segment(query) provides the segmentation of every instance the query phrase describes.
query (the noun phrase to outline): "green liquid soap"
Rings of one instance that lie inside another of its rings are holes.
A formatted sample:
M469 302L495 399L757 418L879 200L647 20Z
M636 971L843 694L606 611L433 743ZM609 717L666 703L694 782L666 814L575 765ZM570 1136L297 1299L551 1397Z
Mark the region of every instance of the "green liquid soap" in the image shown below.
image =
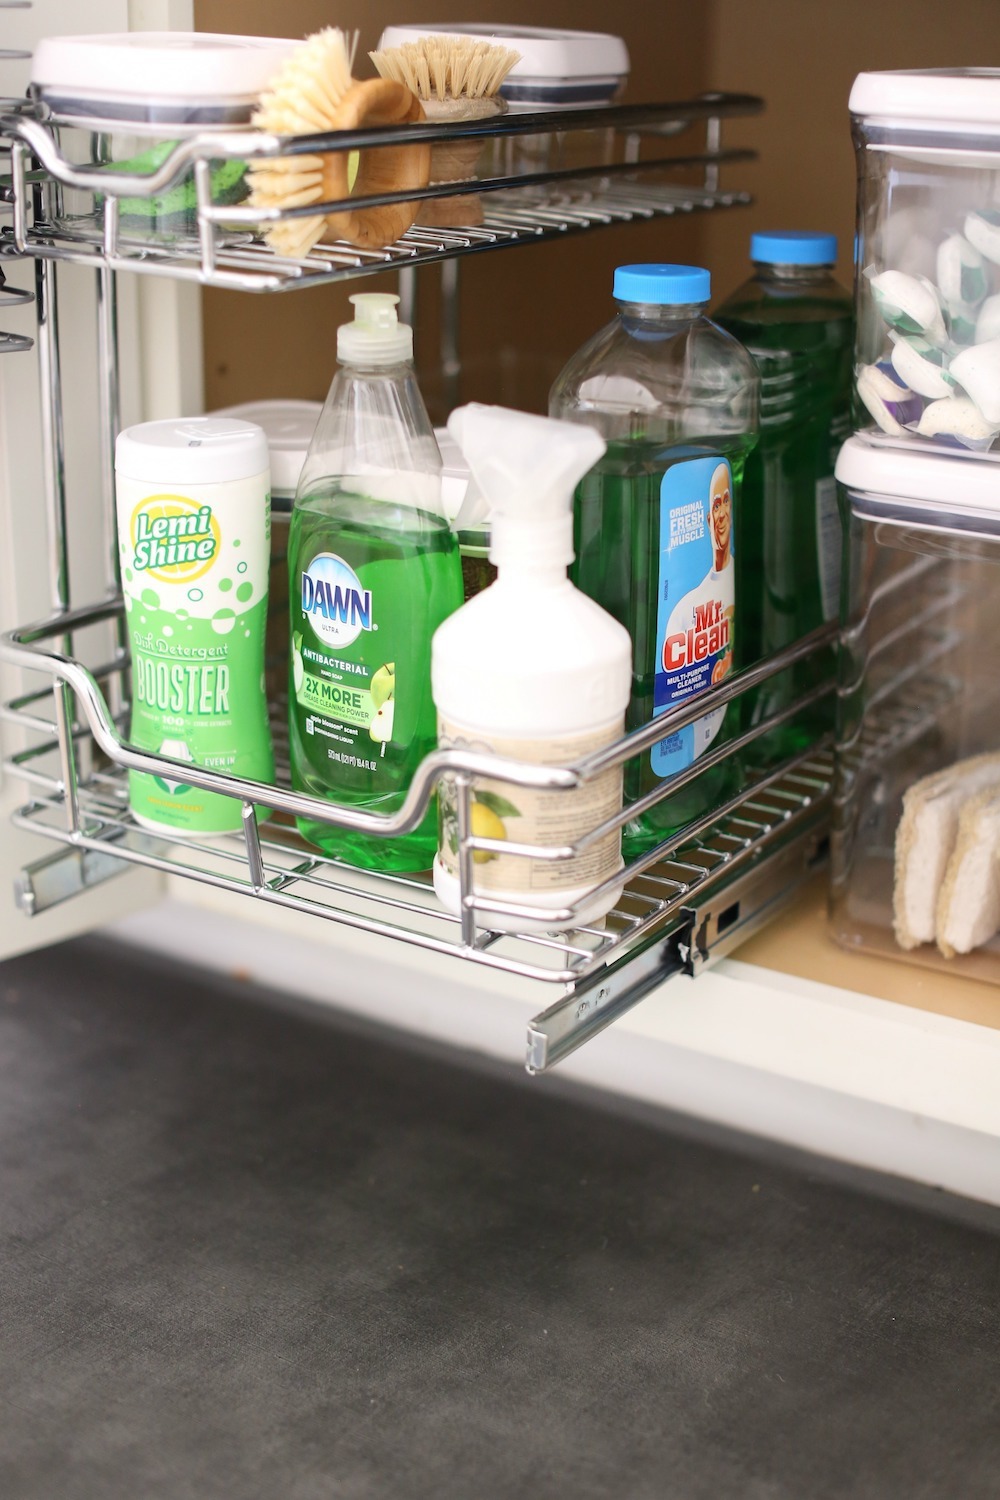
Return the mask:
M646 263L616 268L612 289L617 315L569 360L550 391L549 415L595 427L608 444L605 455L577 487L575 513L576 562L570 580L628 629L633 641L633 679L626 726L633 730L681 707L719 683L733 670L740 625L735 559L741 541L740 490L746 455L757 437L759 376L749 353L705 315L711 292L709 272L697 266ZM630 862L705 813L740 782L741 768L732 756L673 789L670 784L731 736L731 712L722 708L668 733L624 765L626 804L657 790L663 797L652 809L633 815L623 830L623 853Z
M761 373L761 442L748 460L743 491L743 524L738 569L741 621L740 667L785 648L838 614L842 538L833 475L837 452L850 431L850 391L853 333L853 301L822 266L762 266L719 310L716 320L750 350ZM775 713L822 680L835 680L835 658L833 650L787 671L745 698L744 722L748 727ZM747 764L767 765L806 748L833 725L833 694L747 747Z
M574 526L575 561L569 573L574 584L598 602L629 631L633 646L633 680L625 727L630 731L646 724L664 707L663 653L675 604L695 593L714 561L706 526L702 525L703 505L713 475L728 464L732 529L728 548L731 560L738 557L744 531L739 515L741 481L754 434L711 440L710 446L665 447L662 443L639 440L610 442L605 455L576 488ZM731 758L710 769L624 826L623 847L626 858L635 858L736 791L741 777L738 765ZM625 764L625 802L631 802L661 786L674 765L678 769L737 733L738 705L733 704ZM739 633L739 617L730 616L722 643L706 642L718 664L716 681L728 672ZM675 511L689 514L691 544L670 549L670 517ZM711 681L699 684L692 667L686 688L675 689L673 702L682 702ZM677 571L677 561L689 551L687 577Z
M389 814L400 808L417 765L436 745L436 717L430 691L430 643L437 626L463 603L463 581L457 541L444 519L434 513L367 497L331 482L310 489L295 502L289 536L290 624L292 641L289 692L290 751L293 787L344 807ZM298 819L299 832L327 854L371 870L413 871L431 868L437 844L437 813L433 802L417 829L402 837L382 838L341 829L316 819Z

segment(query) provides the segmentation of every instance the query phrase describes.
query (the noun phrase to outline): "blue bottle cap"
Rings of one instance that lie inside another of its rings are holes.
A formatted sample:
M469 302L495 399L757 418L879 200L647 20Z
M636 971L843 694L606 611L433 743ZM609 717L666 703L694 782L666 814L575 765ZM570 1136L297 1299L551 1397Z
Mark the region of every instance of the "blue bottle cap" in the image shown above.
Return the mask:
M614 273L613 295L615 299L627 302L666 305L676 305L709 302L711 292L710 274L707 269L686 265L650 263L619 266Z
M837 258L837 240L835 235L808 231L775 231L766 233L756 233L751 236L750 251L750 261L765 263L808 266L815 265L835 265Z

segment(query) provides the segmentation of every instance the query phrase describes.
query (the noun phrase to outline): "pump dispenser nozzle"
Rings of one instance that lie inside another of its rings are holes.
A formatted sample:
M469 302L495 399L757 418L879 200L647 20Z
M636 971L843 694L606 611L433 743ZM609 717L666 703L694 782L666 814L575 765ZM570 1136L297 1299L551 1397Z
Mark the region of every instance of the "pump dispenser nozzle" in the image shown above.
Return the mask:
M337 352L340 362L348 364L393 364L413 360L413 336L411 326L398 322L396 308L400 298L394 293L358 293L349 298L355 309L355 321L339 326L337 334Z

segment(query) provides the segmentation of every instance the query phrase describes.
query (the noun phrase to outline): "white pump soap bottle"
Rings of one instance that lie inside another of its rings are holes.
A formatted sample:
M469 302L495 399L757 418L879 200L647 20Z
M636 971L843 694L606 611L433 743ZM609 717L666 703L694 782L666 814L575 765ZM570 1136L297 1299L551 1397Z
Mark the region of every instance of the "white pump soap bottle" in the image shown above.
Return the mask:
M455 411L447 424L491 510L491 557L499 578L439 626L433 638L431 676L441 747L460 747L542 765L569 765L621 737L630 693L632 648L628 631L569 582L566 571L573 558L572 498L575 485L604 453L604 440L589 427L472 403ZM613 884L587 903L586 896L621 871L620 830L613 830L568 860L548 860L484 849L473 851L474 894L485 904L513 904L519 912L476 911L476 924L496 930L531 932L561 930L597 920L613 907L621 889ZM471 831L478 838L551 848L572 845L622 808L622 773L619 765L569 790L542 791L477 778L472 788ZM460 911L457 810L454 785L445 780L440 787L440 840L434 867L434 889L449 911ZM571 921L554 914L569 906L577 909Z

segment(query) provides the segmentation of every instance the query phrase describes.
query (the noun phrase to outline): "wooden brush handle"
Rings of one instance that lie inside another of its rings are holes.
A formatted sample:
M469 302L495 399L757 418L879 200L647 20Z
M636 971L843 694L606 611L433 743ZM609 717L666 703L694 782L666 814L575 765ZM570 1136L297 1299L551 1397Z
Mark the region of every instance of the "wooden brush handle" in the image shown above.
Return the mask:
M354 83L343 96L331 121L330 129L359 129L371 126L417 123L426 118L420 102L403 84L381 78ZM357 196L425 187L429 181L431 152L428 143L362 149L353 193ZM382 206L351 209L328 216L322 239L327 244L338 239L376 249L391 244L412 226L420 204L402 202ZM348 153L343 151L324 156L323 181L323 200L348 198Z

